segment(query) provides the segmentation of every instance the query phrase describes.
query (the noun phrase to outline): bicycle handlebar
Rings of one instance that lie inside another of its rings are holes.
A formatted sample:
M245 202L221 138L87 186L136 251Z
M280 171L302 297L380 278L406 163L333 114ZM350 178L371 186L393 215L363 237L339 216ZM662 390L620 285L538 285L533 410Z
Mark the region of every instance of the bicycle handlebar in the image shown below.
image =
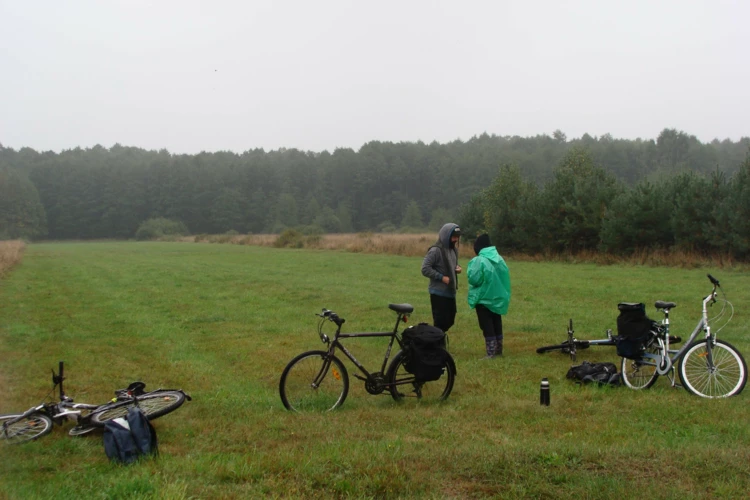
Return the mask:
M344 318L340 318L336 313L330 310L323 308L321 313L316 315L322 318L327 319L335 324L339 327L344 324L346 320Z
M708 279L709 279L714 286L719 287L720 287L720 282L710 274L707 274Z

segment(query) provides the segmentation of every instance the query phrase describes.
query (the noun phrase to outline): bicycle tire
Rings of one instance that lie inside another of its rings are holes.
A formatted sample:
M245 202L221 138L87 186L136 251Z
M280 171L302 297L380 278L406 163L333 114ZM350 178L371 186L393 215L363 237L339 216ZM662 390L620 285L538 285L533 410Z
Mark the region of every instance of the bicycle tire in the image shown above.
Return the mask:
M556 350L563 350L571 348L571 344L567 341L560 344L540 347L536 349L536 352L540 354ZM574 343L576 350L581 350L586 349L590 347L589 341L575 341Z
M284 407L288 410L298 412L308 411L313 412L325 412L334 410L343 404L347 396L349 388L349 378L347 370L340 360L324 351L307 351L297 356L290 361L282 372L279 384L279 393Z
M1 425L6 421L19 417L21 415L4 415L0 416L0 438L10 444L18 444L35 440L51 432L53 424L51 418L44 414L38 413L33 413L10 425L4 430Z
M627 358L622 358L620 367L622 380L625 386L634 390L641 390L650 388L655 384L659 376L656 370L657 369L656 362L650 358L635 360ZM646 351L653 354L660 354L660 349L657 343L655 343L645 349Z
M719 398L735 396L743 391L747 381L747 365L741 354L731 344L717 339L711 350L714 364L714 369L709 368L706 363L707 345L707 339L692 343L687 349L680 360L678 369L681 382L684 388L692 394L706 398Z
M452 391L455 380L455 365L449 353L443 366L443 375L438 380L423 382L416 379L414 375L406 371L404 366L405 354L403 350L395 355L388 369L386 377L392 398L399 402L410 399L414 399L420 402L443 401L447 399ZM409 392L402 392L406 386L410 388Z
M115 418L125 417L131 407L137 406L141 409L149 420L153 420L169 413L180 407L185 402L185 395L179 391L170 391L157 391L144 394L138 396L133 400L119 402L108 404L96 409L91 415L91 424L98 427L104 426L106 422Z

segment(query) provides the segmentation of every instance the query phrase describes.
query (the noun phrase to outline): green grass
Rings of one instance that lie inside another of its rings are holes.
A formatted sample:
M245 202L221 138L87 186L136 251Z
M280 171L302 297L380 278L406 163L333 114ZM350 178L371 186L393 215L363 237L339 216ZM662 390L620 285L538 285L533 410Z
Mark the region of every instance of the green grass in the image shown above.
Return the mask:
M66 391L80 402L105 402L114 390L140 378L150 387L184 388L195 400L156 422L162 455L128 468L109 464L99 436L68 438L69 423L34 443L0 447L0 498L90 497L95 498L400 497L497 497L668 498L745 497L750 488L750 431L747 425L748 393L723 401L706 401L670 387L663 378L649 391L578 386L564 378L571 361L559 353L537 355L534 348L564 340L568 318L573 318L578 338L600 338L607 328L615 328L618 301L644 301L655 319L654 300L678 302L671 316L673 332L686 338L698 318L701 298L710 291L707 271L719 278L736 308L734 321L718 335L748 354L750 274L739 270L660 268L509 262L513 284L512 304L505 318L505 357L483 362L483 341L474 313L466 306L466 280L460 283L458 321L450 333L450 345L459 373L451 398L443 405L403 406L386 396L370 396L355 378L343 408L325 415L292 415L283 408L278 393L278 379L287 361L302 351L320 348L314 313L326 306L346 318L347 331L383 331L392 327L395 316L387 308L388 302L409 302L416 307L411 323L431 320L426 280L420 274L421 258L225 245L161 243L30 244L22 265L0 282L0 414L18 412L38 403L50 390L50 369L66 361ZM346 344L367 367L375 367L385 349L384 339L356 339ZM619 362L612 347L601 347L579 352L579 360ZM539 407L539 382L543 376L551 380L551 407Z

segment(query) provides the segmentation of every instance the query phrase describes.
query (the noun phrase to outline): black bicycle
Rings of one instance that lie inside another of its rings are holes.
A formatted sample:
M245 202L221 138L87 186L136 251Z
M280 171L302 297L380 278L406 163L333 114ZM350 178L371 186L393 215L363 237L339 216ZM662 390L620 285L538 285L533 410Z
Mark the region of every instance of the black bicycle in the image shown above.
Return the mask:
M572 361L576 361L577 351L587 349L592 346L616 346L611 328L606 330L606 338L591 340L583 340L575 338L572 319L570 318L567 333L568 338L563 343L536 348L536 353L543 353L558 350L565 354L569 354Z
M398 331L399 324L407 321L414 308L409 304L389 304L389 308L397 314L393 332L340 333L345 320L332 311L323 309L319 315L318 333L322 342L327 346L326 350L316 350L305 352L292 359L284 369L280 380L279 389L282 402L287 409L293 411L330 411L342 405L347 396L349 388L349 377L346 367L336 356L336 349L340 350L356 367L361 374L355 373L354 377L364 382L366 391L373 395L383 394L387 391L395 401L413 399L421 402L433 400L443 401L451 394L456 374L455 361L446 351L442 369L442 374L438 380L425 381L406 370L409 354ZM346 338L364 338L368 337L386 337L390 339L379 371L368 371L340 341ZM327 320L334 323L337 327L332 339L322 331ZM387 365L394 343L398 344L400 350Z
M145 383L139 381L131 384L125 389L115 390L115 397L107 403L100 405L77 403L64 392L63 383L64 363L59 361L59 374L52 373L53 387L50 394L59 386L59 402L43 403L33 407L21 414L1 415L0 438L9 443L18 443L35 440L51 432L54 423L60 425L70 419L78 424L69 431L69 435L74 436L86 434L104 426L106 422L115 418L126 416L131 407L139 407L150 421L178 409L187 400L193 399L181 389L157 389L153 391L145 392Z

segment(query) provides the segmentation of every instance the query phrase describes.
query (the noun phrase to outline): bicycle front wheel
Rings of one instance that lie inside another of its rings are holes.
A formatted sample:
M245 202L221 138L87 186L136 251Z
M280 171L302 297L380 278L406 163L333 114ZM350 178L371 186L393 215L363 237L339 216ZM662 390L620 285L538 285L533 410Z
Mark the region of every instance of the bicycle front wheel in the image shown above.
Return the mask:
M420 381L413 374L408 372L405 367L406 355L404 351L400 351L393 359L388 369L386 378L388 382L393 399L397 401L410 400L416 400L421 402L442 401L448 398L453 388L455 380L455 366L449 353L442 368L442 376L436 381Z
M348 393L349 385L349 379L347 370L340 360L324 351L309 351L299 355L290 361L282 373L279 385L280 396L283 404L289 411L330 411L342 405Z
M53 423L51 419L46 415L41 413L33 413L10 425L4 426L6 422L19 417L19 415L4 415L0 416L0 438L11 444L16 444L35 440L51 432Z
M657 368L657 363L655 359L645 357L637 360L622 358L621 363L621 377L625 385L630 388L636 390L647 389L653 386L659 375L656 370ZM658 344L654 344L646 348L646 352L657 355L661 353Z
M540 354L553 351L558 350L570 349L571 343L566 342L559 344L540 347L536 349L536 352Z
M150 421L171 412L180 407L185 402L185 396L182 392L176 391L159 391L144 394L136 397L135 400L131 400L109 404L99 408L91 416L91 421L93 425L101 427L108 421L117 418L124 417L128 414L129 409L136 406L141 409Z
M709 364L707 339L693 343L686 351L680 361L679 368L679 376L684 387L692 394L707 398L719 398L737 395L744 389L747 379L747 368L744 358L733 346L726 342L719 340L710 348L711 352L712 364Z

